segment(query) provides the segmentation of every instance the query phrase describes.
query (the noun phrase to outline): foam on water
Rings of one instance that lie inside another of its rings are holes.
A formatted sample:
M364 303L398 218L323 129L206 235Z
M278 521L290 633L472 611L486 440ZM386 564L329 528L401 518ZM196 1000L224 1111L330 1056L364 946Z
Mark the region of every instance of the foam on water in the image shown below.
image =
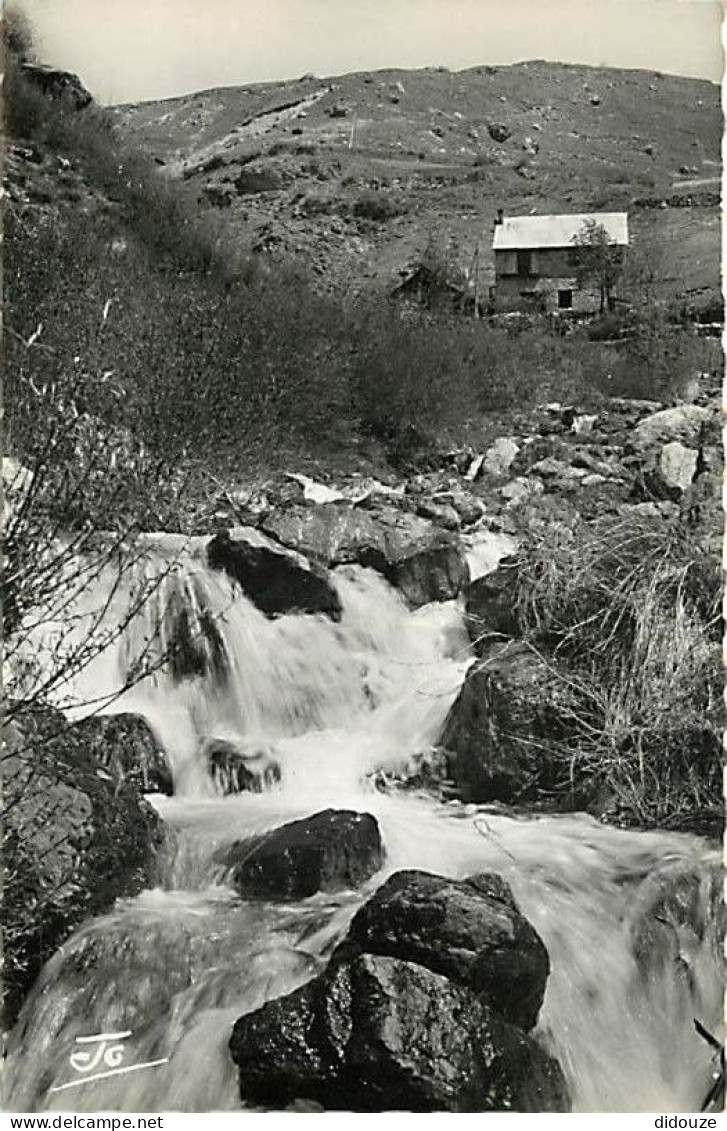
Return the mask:
M720 863L697 838L667 833L626 832L602 826L585 815L522 817L437 802L428 797L380 792L372 783L377 770L393 771L434 744L471 661L460 610L454 602L410 612L399 595L373 572L348 566L334 573L344 609L340 623L313 616L265 617L223 578L204 567L199 543L153 543L143 569L165 575L156 595L118 641L77 677L73 688L76 715L88 710L86 700L106 697L108 710L137 710L146 716L171 757L176 796L154 802L174 835L163 888L132 899L80 930L46 966L16 1028L10 1069L11 1105L15 1110L233 1110L240 1106L226 1044L235 1018L315 976L360 904L392 870L416 867L459 878L485 869L502 873L548 948L552 970L537 1030L564 1065L577 1111L694 1111L707 1090L712 1067L708 1049L694 1031L694 1018L719 1035L722 1030L722 953L712 897ZM376 815L387 851L386 868L360 891L313 898L295 905L242 901L227 887L213 856L221 846L328 807L350 807ZM650 878L668 863L704 877L694 926L674 923L674 954L656 954L646 968L634 944ZM200 751L211 736L272 749L281 767L280 786L260 795L216 796ZM116 1025L133 1029L134 1060L166 1060L152 1070L55 1091L69 1080L68 1056L77 1035L106 1031ZM193 630L196 662L182 675L165 664L116 699L140 653L155 654L179 631L181 608ZM108 596L100 591L86 596L88 616ZM125 594L115 594L108 616L120 616ZM166 965L164 978L151 976L161 949Z

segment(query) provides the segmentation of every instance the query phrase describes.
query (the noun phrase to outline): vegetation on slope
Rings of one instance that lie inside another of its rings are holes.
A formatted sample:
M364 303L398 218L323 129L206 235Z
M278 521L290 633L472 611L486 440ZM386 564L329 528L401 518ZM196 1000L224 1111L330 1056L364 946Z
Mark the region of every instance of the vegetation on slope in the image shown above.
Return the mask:
M562 701L572 713L567 729L571 737L561 750L561 778L569 791L605 798L612 817L646 827L721 828L723 813L722 778L722 738L724 718L722 663L721 572L719 558L706 552L699 533L682 521L629 513L570 530L557 525L532 535L520 553L514 602L522 637L548 661L565 691Z

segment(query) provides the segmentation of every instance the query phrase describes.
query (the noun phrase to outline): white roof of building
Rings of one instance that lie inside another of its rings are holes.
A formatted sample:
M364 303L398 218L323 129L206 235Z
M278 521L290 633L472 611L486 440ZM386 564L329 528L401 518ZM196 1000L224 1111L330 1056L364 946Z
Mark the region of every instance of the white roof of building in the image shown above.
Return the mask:
M628 229L628 218L625 212L594 212L556 215L506 217L495 227L493 245L494 250L507 250L569 247L588 221L592 221L606 229L612 244L625 246L629 244Z

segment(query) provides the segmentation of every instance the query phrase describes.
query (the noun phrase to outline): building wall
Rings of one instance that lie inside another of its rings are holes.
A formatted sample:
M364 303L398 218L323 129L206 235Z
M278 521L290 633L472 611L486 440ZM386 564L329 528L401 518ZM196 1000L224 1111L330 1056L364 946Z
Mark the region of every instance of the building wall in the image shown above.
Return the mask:
M518 252L497 250L495 254L495 274L494 304L496 310L502 312L518 311L551 312L569 308L576 313L597 313L600 309L600 290L596 287L585 287L579 290L570 260L571 248L547 248L530 251L530 275L518 275ZM560 307L559 292L571 292L571 307Z
M494 295L495 310L501 312L517 311L550 312L569 309L575 313L597 313L600 308L600 290L596 288L578 288L576 279L572 277L523 279L516 276L502 276L497 279ZM571 306L561 307L558 296L561 291L570 292Z

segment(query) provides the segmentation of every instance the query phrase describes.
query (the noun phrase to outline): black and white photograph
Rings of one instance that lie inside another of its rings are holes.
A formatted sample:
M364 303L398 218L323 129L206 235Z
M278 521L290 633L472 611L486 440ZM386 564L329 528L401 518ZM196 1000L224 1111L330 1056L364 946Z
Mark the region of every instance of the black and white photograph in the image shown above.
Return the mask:
M725 1105L725 1022L723 558L722 0L5 0L2 7L3 570L2 1111L56 1119L57 1115L134 1114L123 1127L160 1127L173 1113L649 1113L654 1127L714 1126Z

